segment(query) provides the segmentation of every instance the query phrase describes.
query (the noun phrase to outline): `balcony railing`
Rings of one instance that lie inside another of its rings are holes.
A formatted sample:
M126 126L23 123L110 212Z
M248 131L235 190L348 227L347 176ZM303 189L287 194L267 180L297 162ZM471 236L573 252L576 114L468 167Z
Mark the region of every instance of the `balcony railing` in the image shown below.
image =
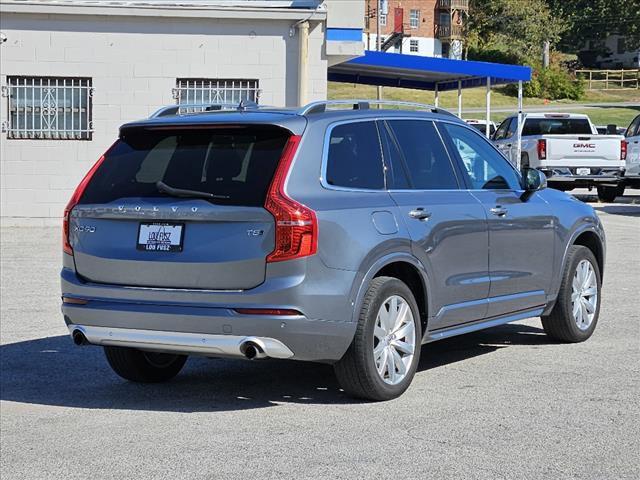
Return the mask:
M438 0L438 8L442 10L462 10L469 11L469 0Z
M436 26L436 30L435 34L436 38L443 39L463 39L463 26L455 24L454 25L446 24L440 24Z

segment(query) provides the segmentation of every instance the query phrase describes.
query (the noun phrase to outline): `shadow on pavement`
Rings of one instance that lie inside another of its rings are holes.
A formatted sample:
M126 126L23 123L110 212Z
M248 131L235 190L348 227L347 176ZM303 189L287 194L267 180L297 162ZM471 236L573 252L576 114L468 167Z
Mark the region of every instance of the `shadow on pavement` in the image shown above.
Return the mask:
M602 212L613 215L617 215L637 217L640 216L640 205L633 206L621 204L610 204L608 205L598 206L594 206L594 209L598 212Z
M303 362L268 360L252 362L241 360L190 358L181 374L169 383L140 385L122 380L112 372L106 362L101 347L75 347L68 336L58 336L0 345L0 400L65 407L183 412L205 412L228 411L269 407L282 403L332 404L337 403L357 403L339 389L331 366ZM549 343L541 329L523 325L512 324L423 346L418 375L429 374L421 372L492 352L513 345L543 345Z

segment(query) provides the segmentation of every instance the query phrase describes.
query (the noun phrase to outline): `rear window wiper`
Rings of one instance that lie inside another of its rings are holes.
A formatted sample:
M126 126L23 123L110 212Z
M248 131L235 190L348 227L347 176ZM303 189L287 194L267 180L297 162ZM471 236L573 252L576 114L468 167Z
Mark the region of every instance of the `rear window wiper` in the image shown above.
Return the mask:
M175 197L190 198L218 199L228 199L231 197L224 195L217 195L212 193L201 191L177 188L172 187L161 181L157 181L156 186L159 191Z

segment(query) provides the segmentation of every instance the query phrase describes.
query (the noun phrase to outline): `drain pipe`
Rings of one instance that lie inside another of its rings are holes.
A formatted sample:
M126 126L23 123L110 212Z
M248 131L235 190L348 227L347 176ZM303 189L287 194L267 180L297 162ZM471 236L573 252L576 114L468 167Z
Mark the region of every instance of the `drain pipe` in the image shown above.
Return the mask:
M302 106L307 104L308 80L308 49L309 27L309 21L302 21L296 25L299 35L299 51L298 74L298 105Z

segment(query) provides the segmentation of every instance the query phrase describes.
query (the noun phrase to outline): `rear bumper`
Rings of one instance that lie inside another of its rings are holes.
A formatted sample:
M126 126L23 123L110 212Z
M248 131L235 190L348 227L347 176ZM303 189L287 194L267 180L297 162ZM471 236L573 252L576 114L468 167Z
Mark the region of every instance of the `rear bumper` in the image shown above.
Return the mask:
M614 168L606 168L591 169L596 171L589 175L578 175L575 168L540 168L547 177L547 181L552 184L568 184L575 188L594 186L617 186L624 180L624 169Z
M261 352L267 357L285 359L293 357L293 352L280 341L270 338L227 335L216 335L128 329L90 326L69 324L68 328L71 335L81 332L87 342L94 345L128 347L143 350L211 356L219 355L230 357L239 357L246 356L245 349L247 344L257 345Z
M89 343L97 345L112 345L132 347L147 350L210 356L227 356L244 357L242 344L249 341L259 346L267 356L309 361L334 362L340 359L351 343L356 325L351 322L335 322L309 319L303 316L242 315L229 308L218 308L149 304L138 304L102 301L90 301L85 305L63 303L62 312L70 333L77 329L83 332Z

